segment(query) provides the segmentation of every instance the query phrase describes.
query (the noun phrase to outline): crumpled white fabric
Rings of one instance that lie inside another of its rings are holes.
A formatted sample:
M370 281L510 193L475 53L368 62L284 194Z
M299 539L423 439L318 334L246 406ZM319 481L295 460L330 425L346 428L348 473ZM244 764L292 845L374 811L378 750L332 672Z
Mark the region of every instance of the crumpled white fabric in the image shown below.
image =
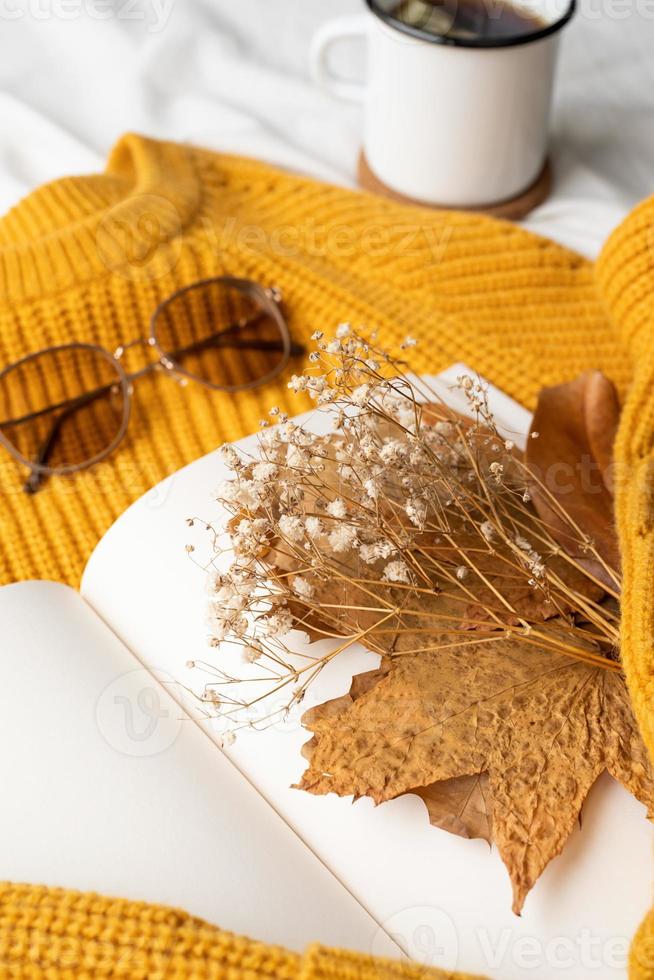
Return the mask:
M312 32L327 18L361 11L364 0L181 0L0 0L0 208L2 212L40 183L64 175L101 169L110 146L128 129L260 158L325 179L353 187L361 133L361 108L332 101L309 81L308 48ZM581 9L564 35L553 123L552 153L557 183L552 197L528 218L526 225L594 257L609 232L636 202L654 189L654 0L583 0ZM350 44L339 53L340 66L354 78L362 77L366 66L363 45Z

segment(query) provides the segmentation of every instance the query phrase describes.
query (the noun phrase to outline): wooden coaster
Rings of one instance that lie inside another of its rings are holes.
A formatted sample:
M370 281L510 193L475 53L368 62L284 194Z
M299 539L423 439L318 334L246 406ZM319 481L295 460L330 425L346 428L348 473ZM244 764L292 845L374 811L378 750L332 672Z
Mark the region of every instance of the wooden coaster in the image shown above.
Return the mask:
M516 197L492 204L458 208L427 203L396 192L383 183L372 171L362 149L359 157L358 168L358 180L361 187L366 191L386 197L402 203L436 209L471 211L509 220L518 220L524 217L549 196L552 184L552 172L549 159L547 159L539 175L530 186Z

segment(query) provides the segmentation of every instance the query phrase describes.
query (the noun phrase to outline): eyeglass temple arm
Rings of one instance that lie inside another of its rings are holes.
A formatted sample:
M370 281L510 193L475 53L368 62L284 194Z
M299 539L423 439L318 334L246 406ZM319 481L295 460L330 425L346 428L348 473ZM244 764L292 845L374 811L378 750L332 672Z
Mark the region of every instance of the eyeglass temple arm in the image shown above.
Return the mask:
M54 420L50 430L40 447L38 453L32 462L39 466L47 466L50 458L58 440L64 423L69 420L72 415L89 404L99 399L104 393L100 388L95 391L86 393L73 401ZM47 478L47 475L36 470L32 470L23 488L26 493L32 495L38 492Z
M176 359L189 354L201 352L215 346L222 346L222 339L226 337L231 333L241 329L237 326L233 325L218 333L172 352L169 357ZM282 346L279 341L253 340L247 340L228 345L233 348L249 350L271 351L280 350ZM306 349L303 345L295 343L291 339L289 350L290 356L300 356L306 353ZM247 322L248 327L264 316L260 317Z

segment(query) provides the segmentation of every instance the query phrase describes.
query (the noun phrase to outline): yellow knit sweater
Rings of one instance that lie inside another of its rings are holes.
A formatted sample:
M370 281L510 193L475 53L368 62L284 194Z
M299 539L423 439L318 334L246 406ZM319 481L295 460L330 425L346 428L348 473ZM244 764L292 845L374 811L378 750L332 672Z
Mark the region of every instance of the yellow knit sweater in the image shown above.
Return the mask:
M0 980L15 978L22 980L96 980L101 977L122 977L131 980L321 980L455 980L476 980L469 975L453 974L313 944L302 956L288 951L227 933L179 910L58 889L0 884Z
M343 319L377 328L390 346L410 333L420 339L414 369L435 371L463 359L525 405L533 406L539 388L568 379L593 366L614 379L625 402L615 456L625 478L618 484L617 513L624 572L622 654L636 712L649 749L654 753L654 656L654 511L651 477L654 460L654 275L653 200L642 204L610 239L597 267L565 249L507 223L468 214L429 212L307 181L255 162L127 135L114 149L105 174L57 181L36 191L0 220L0 365L43 346L78 340L114 347L143 335L156 303L181 285L205 276L231 273L282 287L293 337L304 341L315 328L331 329ZM0 583L36 576L76 583L92 547L122 510L156 481L223 441L251 432L273 402L296 412L283 382L234 397L152 376L138 385L128 438L119 451L92 471L53 480L34 498L22 494L20 469L5 453L0 460ZM315 949L302 959L229 937L179 913L90 897L9 887L0 892L0 976L211 976L368 977L370 960ZM632 977L654 978L654 923L644 922L632 953ZM410 977L412 970L378 964L376 977ZM159 974L152 964L162 950Z
M76 340L100 344L110 350L145 333L155 305L179 286L202 277L227 272L282 287L294 337L305 340L317 327L329 329L345 319L377 327L389 345L410 333L422 339L415 366L436 371L458 360L466 360L519 400L532 406L539 387L577 374L591 362L613 376L624 392L630 368L597 295L592 266L564 249L505 223L472 215L429 212L319 184L273 170L264 164L128 135L113 151L105 175L60 180L38 189L0 220L0 364L45 346ZM238 397L213 393L195 384L182 389L161 375L138 383L127 441L107 462L74 477L54 479L34 498L23 495L21 475L8 454L0 450L0 583L39 576L76 584L94 544L125 507L157 481L222 442L252 431L272 403L283 403L295 414L299 406L281 383Z

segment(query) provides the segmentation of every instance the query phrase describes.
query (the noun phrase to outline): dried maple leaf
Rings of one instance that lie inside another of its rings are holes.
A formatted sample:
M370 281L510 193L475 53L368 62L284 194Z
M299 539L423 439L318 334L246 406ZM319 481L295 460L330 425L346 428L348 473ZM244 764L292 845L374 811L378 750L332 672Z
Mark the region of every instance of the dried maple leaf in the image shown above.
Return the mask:
M598 371L589 371L571 382L541 390L530 434L537 433L537 438L529 438L525 455L527 468L532 475L529 486L534 507L556 541L582 566L613 592L619 588L620 557L614 522L612 463L612 449L620 413L617 394L612 383ZM584 548L565 515L569 517L584 535L592 541L600 560Z
M624 679L620 673L575 662L564 656L500 637L490 644L457 646L435 652L401 653L415 647L416 635L403 633L396 639L395 652L375 678L365 674L361 690L308 712L302 722L314 733L307 752L310 762L299 787L315 794L370 796L377 804L421 787L434 800L438 824L461 834L454 819L457 808L444 806L443 799L460 799L465 787L458 780L487 773L487 811L492 813L491 835L512 879L515 912L519 912L527 894L550 860L560 852L575 824L590 787L606 769L654 813L654 785L652 769L634 719ZM480 829L469 813L463 822ZM443 788L442 780L456 780L458 784Z
M491 843L489 787L487 773L477 775L458 777L415 788L408 792L420 797L425 802L431 825L466 838L482 838ZM349 693L311 709L303 714L304 727L313 728L331 718L337 718L359 698L373 689L380 679L388 673L391 667L391 658L384 658L379 669L353 676ZM313 737L303 745L302 755L310 762L317 741Z
M465 838L481 838L491 843L492 838L490 800L490 794L487 772L468 776L462 776L436 782L428 786L415 788L410 792L420 797L426 805L430 822L433 826Z

